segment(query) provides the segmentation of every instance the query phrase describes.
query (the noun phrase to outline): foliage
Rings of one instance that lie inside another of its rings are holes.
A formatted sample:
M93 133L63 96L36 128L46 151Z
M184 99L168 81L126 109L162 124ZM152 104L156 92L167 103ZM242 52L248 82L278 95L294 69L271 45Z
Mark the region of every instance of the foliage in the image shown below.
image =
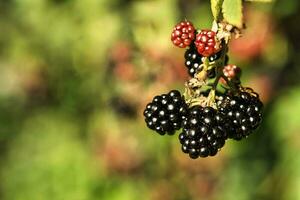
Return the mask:
M224 0L223 4L222 5L222 10L224 18L227 22L231 24L240 28L241 28L243 23L242 22L242 4L241 0Z

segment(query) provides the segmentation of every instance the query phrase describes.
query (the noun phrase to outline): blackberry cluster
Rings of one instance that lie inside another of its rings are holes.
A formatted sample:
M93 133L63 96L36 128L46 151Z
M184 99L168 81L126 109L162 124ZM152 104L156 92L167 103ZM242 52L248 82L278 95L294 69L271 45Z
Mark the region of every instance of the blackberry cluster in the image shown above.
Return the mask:
M237 96L224 96L220 99L218 103L219 111L226 119L225 127L228 131L228 137L236 140L240 140L247 137L250 134L258 127L261 122L262 118L262 111L263 105L257 96L252 95L247 92L242 92Z
M184 56L185 58L185 66L187 67L189 75L192 77L194 77L195 73L196 73L202 70L203 69L199 66L203 63L202 60L202 56L199 54L195 45L191 45L189 49L187 49ZM221 56L221 52L219 52L209 57L208 58L210 62L212 62L219 59ZM210 78L214 78L215 76L215 70L208 70L208 77ZM225 62L228 62L228 57L226 54Z
M193 78L186 83L186 92L184 97L176 90L172 90L168 94L164 94L154 97L151 103L147 105L144 111L145 122L149 128L162 135L168 134L173 135L176 130L183 129L179 135L179 139L182 151L187 154L193 159L200 157L215 156L224 145L227 139L241 140L251 134L259 125L262 119L262 111L263 105L258 96L251 88L245 88L241 86L240 78L241 74L241 69L235 65L228 65L229 58L226 54L230 37L225 35L233 33L221 24L217 24L219 27L216 32L209 30L196 30L191 22L184 21L177 24L174 28L171 35L171 40L175 46L182 48L188 47L185 53L185 66L187 67L189 75ZM204 65L207 69L207 73L197 74L203 70ZM222 34L218 34L220 30Z
M165 135L166 133L170 135L174 134L176 130L179 130L182 126L183 119L185 119L188 107L179 91L175 90L171 90L168 94L164 94L157 96L153 98L152 102L147 105L144 111L145 122L150 129L154 130L161 135Z
M217 154L218 150L223 147L227 138L227 134L222 126L223 120L222 116L218 114L217 110L211 107L193 106L195 107L190 108L187 115L186 119L184 119L183 131L179 135L179 140L182 146L182 152L189 154L190 157L194 159L201 157L213 156Z

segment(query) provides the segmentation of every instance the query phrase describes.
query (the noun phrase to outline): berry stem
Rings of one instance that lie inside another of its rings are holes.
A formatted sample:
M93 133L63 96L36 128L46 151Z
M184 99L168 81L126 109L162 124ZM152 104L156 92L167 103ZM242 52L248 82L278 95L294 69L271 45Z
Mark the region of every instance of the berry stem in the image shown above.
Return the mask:
M238 91L238 87L233 83L223 74L222 77L226 82L228 86L229 86L232 90L235 95Z
M216 91L221 78L224 78L227 83L228 87L231 88L234 93L238 92L238 87L224 75L223 71L228 50L228 43L230 38L230 34L228 35L229 32L223 28L221 23L214 21L212 28L214 32L219 32L219 38L218 38L221 42L220 46L221 46L220 58L215 61L210 62L209 57L206 56L202 58L202 70L195 74L193 78L186 83L186 90L184 96L190 106L197 105L208 106L215 107L216 97ZM215 74L216 74L215 78L208 78L208 70L215 70ZM207 98L203 101L203 91L209 91Z
M211 89L209 94L207 98L207 105L205 106L214 107L215 103L215 89Z
M209 58L207 57L203 57L203 62L204 68L203 69L204 71L208 71L209 67L210 67Z
M217 86L219 83L220 78L223 76L224 76L223 71L223 70L225 63L226 56L228 49L228 47L226 43L224 42L222 43L223 49L222 47L220 61L215 63L215 67L214 65L216 72L216 77L213 84L212 89L216 90Z

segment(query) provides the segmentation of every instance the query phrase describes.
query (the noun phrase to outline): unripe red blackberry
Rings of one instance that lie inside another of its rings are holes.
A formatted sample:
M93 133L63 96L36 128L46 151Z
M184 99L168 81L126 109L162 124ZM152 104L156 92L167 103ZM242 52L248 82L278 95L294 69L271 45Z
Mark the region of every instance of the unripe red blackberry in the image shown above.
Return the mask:
M241 69L235 65L229 64L231 65L226 65L223 69L223 74L230 80L236 78L238 78L236 79L240 78L241 74Z
M182 48L184 48L190 45L194 39L195 37L195 29L192 23L188 21L185 21L178 23L174 28L171 35L171 40L175 46Z
M181 95L179 91L175 90L171 90L168 94L164 94L160 95L154 97L151 103L147 104L146 109L145 107L144 113L145 121L148 127L153 130L162 135L166 134L172 135L175 131L180 129L182 127L182 123L185 118L188 107L184 99Z
M214 31L208 30L201 30L201 32L196 35L195 44L196 47L199 54L206 57L210 56L214 54L220 50L219 44L216 40L216 34Z
M211 107L195 106L189 109L188 114L184 122L183 131L179 136L179 140L182 146L182 152L189 154L190 157L194 159L201 157L213 156L217 154L218 150L223 147L227 138L225 131L222 126L223 120L223 116L219 115L216 110Z

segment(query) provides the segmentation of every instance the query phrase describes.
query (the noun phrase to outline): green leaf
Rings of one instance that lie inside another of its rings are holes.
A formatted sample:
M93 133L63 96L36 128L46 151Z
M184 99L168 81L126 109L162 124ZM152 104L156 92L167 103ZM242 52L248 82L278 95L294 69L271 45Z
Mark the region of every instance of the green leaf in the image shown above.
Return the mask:
M242 18L242 0L224 0L223 4L222 5L222 10L224 19L230 24L231 24L239 28L242 28L242 23L243 25Z
M254 2L267 3L273 2L273 0L244 0L247 2Z
M222 15L221 11L223 2L223 0L211 0L211 7L212 13L213 15L215 20L218 21L219 21L220 17L221 19L221 13Z

